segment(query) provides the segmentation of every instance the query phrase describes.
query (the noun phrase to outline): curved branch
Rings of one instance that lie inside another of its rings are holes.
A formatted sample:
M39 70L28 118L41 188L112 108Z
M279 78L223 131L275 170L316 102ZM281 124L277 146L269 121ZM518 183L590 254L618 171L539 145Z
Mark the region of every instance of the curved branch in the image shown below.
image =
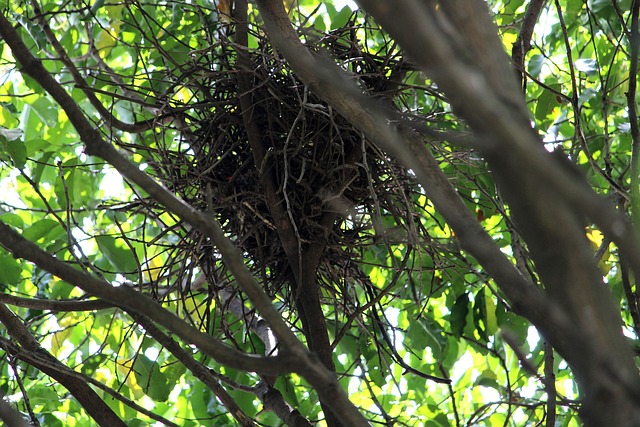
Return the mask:
M512 47L512 56L511 56L518 79L523 90L525 90L525 57L530 48L531 38L542 8L547 0L531 0L527 7L519 33Z
M193 327L172 313L163 308L151 298L127 286L115 287L104 281L96 278L61 261L44 251L33 243L25 239L4 223L0 222L0 243L16 257L28 260L42 268L90 294L95 295L118 306L146 316L181 337L184 341L193 344L220 363L245 371L276 375L291 371L291 358L283 354L267 358L254 355L249 355L232 348Z
M61 300L61 301L42 299L20 297L3 293L0 293L0 302L24 308L39 310L44 310L54 312L66 312L91 311L105 309L115 307L115 305L106 301L100 300Z
M60 362L43 348L18 317L4 305L0 303L0 321L6 328L9 334L26 350L33 353L37 353L47 360L46 364L30 363L34 366L56 380L67 389L94 420L98 425L106 427L115 427L119 426L126 427L126 425L86 382L74 376L66 374L64 370L68 368ZM11 352L10 348L4 350Z
M45 373L47 373L46 369L51 369L63 375L75 378L83 383L90 384L99 389L136 411L147 416L151 419L158 421L163 424L170 427L178 427L178 425L164 418L141 406L132 400L123 396L123 395L91 377L81 373L77 372L61 363L54 363L52 358L44 355L40 352L32 352L4 338L0 338L0 347L5 349L11 355ZM49 374L54 379L55 377Z
M139 123L129 124L121 121L108 111L96 96L94 92L86 82L65 50L56 38L47 22L44 20L42 12L35 0L32 0L31 3L36 15L35 19L42 29L48 40L58 55L59 59L69 71L73 78L76 84L83 92L91 104L107 124L121 130L129 132L142 132L151 129L157 124L155 120L150 120Z

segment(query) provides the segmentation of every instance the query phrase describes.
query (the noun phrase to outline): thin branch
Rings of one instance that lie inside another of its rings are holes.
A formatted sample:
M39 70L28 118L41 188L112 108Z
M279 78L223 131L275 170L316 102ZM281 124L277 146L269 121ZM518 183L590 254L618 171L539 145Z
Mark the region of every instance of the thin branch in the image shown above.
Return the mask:
M557 405L556 403L557 393L555 381L554 362L554 350L550 343L545 341L544 346L544 368L545 388L547 395L546 427L554 427L556 424L556 409Z
M95 95L95 93L86 82L65 50L57 39L46 21L44 20L41 8L35 0L31 0L31 4L36 16L35 20L40 26L47 39L56 52L60 61L64 64L72 76L77 85L83 92L91 104L107 124L121 130L129 132L142 132L153 128L156 124L156 120L151 120L141 123L130 124L123 122L114 116L109 112Z
M461 423L456 401L455 392L453 386L450 381L447 386L449 394L451 401L451 406L453 411L455 422L455 427L461 427ZM448 374L443 366L440 362L439 367L440 371L443 376L447 376Z
M627 302L627 306L633 323L633 328L637 338L640 338L640 308L638 305L638 292L633 292L630 277L629 270L623 258L621 259L619 265L622 285Z
M512 47L512 59L523 93L526 89L525 57L531 46L531 39L541 11L545 4L546 0L531 0L528 5L522 22L521 28L516 39Z
M25 408L28 413L30 418L33 425L38 427L41 425L35 414L27 392L24 385L21 375L18 369L16 361L17 359L16 357L5 352L5 356L10 360L8 362L11 368L16 379L16 382L20 391L22 395L23 404Z
M20 297L3 293L0 293L0 302L19 307L38 310L42 310L54 312L69 312L92 311L116 307L114 304L101 300L52 300Z
M634 0L631 7L631 25L629 38L630 50L629 79L629 88L626 94L632 145L630 176L631 186L632 216L636 225L640 224L640 128L638 122L638 118L636 98L637 90L638 59L640 46L639 18L640 10L640 0ZM636 278L640 276L636 270Z

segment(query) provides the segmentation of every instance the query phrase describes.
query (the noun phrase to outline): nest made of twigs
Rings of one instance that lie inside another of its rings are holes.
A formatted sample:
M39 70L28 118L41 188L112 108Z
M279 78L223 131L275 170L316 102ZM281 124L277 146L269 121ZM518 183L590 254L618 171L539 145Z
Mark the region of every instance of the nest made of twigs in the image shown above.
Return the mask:
M264 38L257 34L259 47L247 53L254 66L252 74L253 119L260 131L266 152L261 164L256 164L243 121L236 78L239 71L236 50L231 43L222 43L220 48L210 53L207 79L198 81L201 109L189 135L183 142L184 151L158 150L155 154L156 162L167 185L195 206L211 211L225 231L246 253L249 266L261 276L266 288L273 296L287 279L288 261L266 201L261 178L267 168L302 247L324 238L326 245L320 268L329 284L350 277L356 280L363 275L358 271L349 271L353 258L360 255L357 251L365 241L371 241L380 230L380 218L385 215L395 219L395 223L409 227L412 219L411 196L419 192L405 170L369 143L362 134L303 84ZM308 45L312 50L328 50L372 95L391 102L397 87L389 77L405 74L407 67L398 51L390 48L387 54L366 52L355 38L356 28L352 27L318 37ZM199 260L216 260L212 245L196 232L191 232L188 248Z

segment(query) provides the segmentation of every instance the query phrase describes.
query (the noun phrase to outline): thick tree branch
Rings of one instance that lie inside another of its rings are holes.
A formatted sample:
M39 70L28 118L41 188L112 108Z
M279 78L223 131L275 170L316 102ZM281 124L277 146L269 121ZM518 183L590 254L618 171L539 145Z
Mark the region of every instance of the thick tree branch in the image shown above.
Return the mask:
M331 371L335 371L330 341L320 298L320 290L317 280L317 269L326 245L325 237L320 235L310 247L301 243L294 217L287 210L288 202L278 194L286 195L286 188L277 188L273 169L269 165L263 166L268 146L263 139L265 132L260 130L257 125L254 106L259 100L254 100L252 79L254 65L248 54L248 21L246 0L237 0L235 4L236 36L238 60L241 69L237 76L240 105L242 109L242 116L254 157L254 162L260 174L260 181L264 191L267 205L276 225L277 232L286 254L293 276L291 283L297 309L309 349L316 354L322 363ZM326 402L321 401L328 427L339 427L339 423ZM324 219L328 227L332 228L336 217L336 213L325 213ZM349 157L354 157L352 148Z
M317 238L312 248L312 254L300 241L296 228L295 219L286 210L287 203L278 194L282 192L276 185L276 179L270 166L263 167L267 148L262 136L266 133L257 128L254 105L261 100L254 100L252 78L254 65L248 54L248 29L247 4L246 0L238 0L235 5L236 31L236 41L241 48L237 48L238 59L241 69L237 76L239 96L243 120L254 157L254 162L260 174L260 181L265 193L267 205L276 225L277 232L285 250L294 278L292 282L299 315L301 319L310 350L316 352L327 368L335 370L331 356L331 351L326 324L320 301L320 290L317 283L316 271L322 253L326 244L326 238ZM332 213L330 228L336 215ZM300 108L306 108L303 104Z
M9 334L26 350L33 353L37 353L50 362L47 364L33 365L56 380L68 390L98 425L106 427L127 426L95 392L87 383L76 377L65 373L65 366L43 348L19 318L4 305L0 302L0 321L6 328Z
M0 420L4 421L7 427L32 427L32 425L27 423L17 411L6 402L5 398L4 393L0 392Z

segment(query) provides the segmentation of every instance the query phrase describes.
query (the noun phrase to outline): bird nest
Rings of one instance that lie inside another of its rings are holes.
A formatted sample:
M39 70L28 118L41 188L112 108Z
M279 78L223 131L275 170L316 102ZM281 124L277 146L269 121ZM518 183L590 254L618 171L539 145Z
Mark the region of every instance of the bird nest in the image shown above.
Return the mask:
M197 120L192 123L190 135L181 134L183 151L159 149L155 154L162 178L170 188L192 204L211 213L219 221L227 235L244 251L248 265L263 282L266 290L273 296L284 289L291 272L278 230L266 199L265 179L270 179L277 199L289 220L301 249L321 240L326 244L319 267L323 285L335 289L348 278L361 281L363 274L352 260L363 256L360 252L365 245L375 242L387 225L411 228L414 218L411 200L419 191L407 171L369 143L362 133L303 84L282 58L260 34L254 34L258 47L246 53L254 68L250 71L252 107L251 119L259 131L264 154L258 165L243 118L237 79L240 70L236 46L224 39L218 49L207 53L205 75L193 86L198 98ZM314 51L328 51L372 95L391 103L400 86L389 77L404 75L408 69L398 51L383 44L378 52L365 51L363 42L354 39L358 29L353 22L349 28L308 38L307 44ZM217 259L215 247L196 231L191 231L186 243L188 251L197 258L201 268L210 269Z

